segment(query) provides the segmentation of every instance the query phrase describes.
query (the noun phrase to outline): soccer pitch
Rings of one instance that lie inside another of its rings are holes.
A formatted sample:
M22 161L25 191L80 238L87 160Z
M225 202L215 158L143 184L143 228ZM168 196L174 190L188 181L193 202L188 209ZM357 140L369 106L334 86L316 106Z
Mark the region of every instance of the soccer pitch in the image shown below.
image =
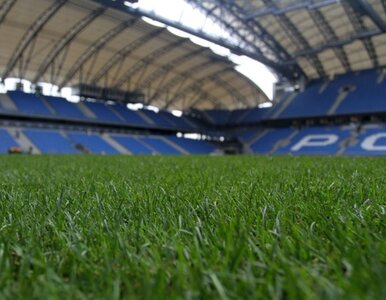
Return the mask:
M183 157L21 156L0 156L0 188L0 299L144 299L197 299L386 299L386 236L385 232L386 196L386 158L373 158L251 157L221 157L189 156Z

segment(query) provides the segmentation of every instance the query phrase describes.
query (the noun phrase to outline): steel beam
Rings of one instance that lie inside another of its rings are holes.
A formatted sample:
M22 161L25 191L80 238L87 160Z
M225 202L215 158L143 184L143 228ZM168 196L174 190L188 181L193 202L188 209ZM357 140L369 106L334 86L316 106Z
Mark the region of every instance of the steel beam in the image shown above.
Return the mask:
M161 78L165 79L167 74L173 70L187 62L197 56L201 54L205 51L209 51L205 48L200 48L185 55L183 55L174 59L154 72L139 85L138 87L140 90L148 86L153 82Z
M276 19L280 24L283 30L287 32L289 37L295 45L300 45L304 48L311 48L307 40L299 30L287 16L288 15L282 14L284 15L276 15ZM311 55L307 57L307 58L315 69L319 76L320 77L326 77L326 73L322 64L319 59L316 55ZM263 4L264 3L271 6L276 7L278 6L271 0L263 0Z
M166 103L165 108L167 108L178 98L183 98L186 94L195 89L199 87L202 89L202 86L205 82L210 81L210 77L211 78L225 72L231 70L227 67L220 70L216 70L214 73L208 74L204 76L197 80L195 80L181 91L177 94L175 94L173 98ZM191 72L186 72L183 74L181 74L181 78L191 78L192 76Z
M342 4L344 9L347 14L350 21L356 33L359 33L364 31L367 29L362 18L363 15L361 11L350 1L345 0ZM366 37L360 40L362 41L362 42L374 67L377 67L379 64L377 54L375 50L375 47L371 39L371 37ZM378 29L382 34L383 32L384 31Z
M4 21L7 15L12 8L16 2L18 0L6 0L0 8L0 24Z
M185 72L176 74L174 77L165 84L164 84L160 90L155 91L155 93L148 99L148 103L151 104L153 100L176 86L183 80L185 80L185 78L187 78L191 77L191 74L198 74L206 69L211 63L211 61L204 61L206 62L197 65L193 67L188 71L190 72Z
M318 2L312 1L300 1L296 3L291 3L286 6L278 8L274 6L269 6L251 13L247 12L243 18L243 19L247 21L256 18L263 17L269 15L274 15L276 16L303 9L309 9L307 10L318 9L327 6L333 5L339 3L339 0L323 0Z
M23 55L26 49L37 36L45 25L60 9L68 0L60 0L57 1L40 15L31 27L26 32L16 48L13 52L13 54L8 63L3 73L2 74L1 78L7 78L14 68L18 61Z
M119 24L119 25L110 30L84 51L82 54L72 66L62 81L59 85L59 89L63 88L79 71L92 57L95 57L98 52L107 44L113 39L125 30L130 27L136 23L138 19L132 19Z
M121 49L115 53L113 55L91 80L90 84L95 84L102 78L108 74L108 72L124 58L137 49L143 46L157 36L166 30L162 28L151 32L131 42Z
M382 32L386 32L386 24L382 17L378 14L373 7L368 1L369 0L357 0L355 1L351 1L349 2L355 10L357 10L359 14L367 15Z
M106 8L104 7L100 7L93 11L89 14L83 19L72 27L58 42L53 48L44 60L43 63L39 68L37 73L32 82L36 84L41 78L50 66L67 45L68 46L78 34L99 16L105 12Z
M337 40L338 38L334 31L330 25L326 20L323 14L318 10L309 10L309 13L312 18L319 29L320 32L323 36L326 43L333 40ZM350 72L351 70L351 66L347 55L343 47L334 47L333 50L346 72Z
M140 70L147 65L151 64L153 61L169 53L175 49L176 48L189 41L188 39L178 39L178 40L170 44L168 44L158 49L157 49L141 59L125 73L124 73L116 83L112 83L115 88L119 88L120 87Z
M299 51L294 54L294 58L296 59L300 57L308 56L317 54L328 49L330 49L344 46L353 42L356 40L361 40L376 36L382 34L378 29L374 29L374 30L367 31L360 33L355 34L346 38L330 41L328 43L324 43L316 47L312 48L304 49Z

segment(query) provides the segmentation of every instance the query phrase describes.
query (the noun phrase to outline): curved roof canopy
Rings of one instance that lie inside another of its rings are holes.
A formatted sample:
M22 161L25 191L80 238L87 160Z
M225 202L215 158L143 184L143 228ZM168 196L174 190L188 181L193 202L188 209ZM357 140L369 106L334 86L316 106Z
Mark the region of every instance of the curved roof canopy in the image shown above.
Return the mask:
M231 43L238 45L245 51L253 52L256 58L270 66L287 78L294 79L301 77L312 79L327 77L347 72L379 67L386 65L386 1L382 0L186 0L191 4L204 11L214 20L232 34Z
M233 63L215 54L207 48L203 48L194 44L190 40L172 35L167 29L153 26L143 21L139 15L129 14L106 6L96 1L86 0L0 0L0 78L4 79L11 77L24 78L34 83L47 82L63 87L81 83L133 91L142 91L145 95L145 104L165 108L185 110L191 108L205 109L214 108L239 108L255 106L268 100L257 86L235 70Z

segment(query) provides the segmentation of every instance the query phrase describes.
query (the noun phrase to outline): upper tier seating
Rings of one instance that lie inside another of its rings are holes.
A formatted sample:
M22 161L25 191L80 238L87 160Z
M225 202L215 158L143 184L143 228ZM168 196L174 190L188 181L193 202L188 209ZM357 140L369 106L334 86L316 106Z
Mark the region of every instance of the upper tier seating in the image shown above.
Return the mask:
M141 112L143 114L148 118L154 122L154 123L157 127L166 128L174 128L175 126L173 123L164 119L161 114L155 112L150 110L143 109Z
M72 103L63 98L59 97L48 96L44 96L45 98L51 106L55 111L57 115L61 117L65 117L77 119L85 119L86 117L77 106L75 103Z
M349 93L339 106L335 113L336 115L357 114L386 112L386 83L384 79L382 82L377 82L379 75L374 71L364 71L359 74L348 76L345 83L347 85L351 85L355 86L355 90Z
M100 135L94 133L90 134L85 133L81 132L72 132L67 134L73 144L77 144L82 146L86 148L90 153L99 154L118 154L119 152L104 140L103 139Z
M168 139L188 152L188 153L193 154L208 154L212 153L216 151L216 148L210 144L204 141L184 138L180 138L175 136L169 136Z
M74 154L79 153L67 138L63 136L60 132L56 131L40 130L30 129L26 129L22 131L34 145L39 149L41 153L48 154Z
M111 108L113 110L124 119L127 123L131 125L145 127L149 127L150 123L146 122L146 120L140 116L140 114L135 111L131 110L128 109L128 108L121 104L116 104L118 105L112 105Z
M225 125L229 123L229 120L231 116L232 112L228 110L216 109L212 109L214 110L206 110L201 112L203 116L209 123L217 125Z
M196 128L193 124L187 121L183 116L181 117L174 116L173 114L165 111L159 111L159 115L165 119L165 120L171 124L172 124L173 128L184 130L191 130L195 128Z
M7 131L7 130L0 128L0 153L7 153L9 148L12 147L19 147L19 145Z
M143 143L138 140L135 137L127 136L110 134L111 137L129 151L134 154L141 154L145 155L149 154L153 154L154 151Z
M325 90L320 93L323 83L322 81L317 81L312 83L303 91L298 94L277 118L281 119L294 118L313 117L322 116L327 114L330 108L336 100L337 94L333 92Z
M172 146L170 145L160 138L150 137L143 137L139 139L157 152L157 153L162 154L169 154L173 155L178 154L182 154L182 153Z
M94 113L98 120L103 121L117 123L123 123L123 121L118 117L116 113L111 110L110 105L105 104L97 102L90 102L84 101L86 102L83 102L86 106L88 108Z
M47 116L51 116L53 115L43 101L36 96L32 94L25 93L20 91L9 91L8 94L13 101L16 105L20 113L26 114L30 114Z
M46 116L64 119L80 120L106 123L124 124L146 128L157 128L186 131L191 131L199 128L195 123L190 121L187 116L177 117L166 111L155 112L150 110L144 109L137 111L130 110L124 104L106 104L99 102L84 101L80 104L70 102L63 98L50 96L37 96L33 94L29 94L19 91L8 91L10 105L14 106L13 111L5 109L3 103L5 101L3 98L0 104L0 111L11 114L18 113L27 114L33 116Z
M249 112L243 115L241 119L239 119L238 123L248 124L249 123L255 123L263 120L267 118L270 113L271 108L252 108L254 109L249 109Z

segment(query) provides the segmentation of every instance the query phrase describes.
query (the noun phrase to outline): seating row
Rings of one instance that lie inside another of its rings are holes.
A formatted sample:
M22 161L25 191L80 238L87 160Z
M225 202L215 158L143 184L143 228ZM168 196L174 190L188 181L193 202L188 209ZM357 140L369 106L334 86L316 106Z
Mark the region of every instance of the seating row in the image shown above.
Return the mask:
M32 129L18 129L13 135L6 128L0 128L0 153L7 153L11 147L23 147L20 136L24 136L40 153L49 154L71 154L82 153L105 154L118 154L122 153L141 154L145 155L152 154L169 154L173 155L184 154L209 154L215 152L216 148L212 145L202 140L192 140L169 135L163 136L136 136L120 134L107 134L67 131L60 130ZM120 149L126 149L121 153Z

